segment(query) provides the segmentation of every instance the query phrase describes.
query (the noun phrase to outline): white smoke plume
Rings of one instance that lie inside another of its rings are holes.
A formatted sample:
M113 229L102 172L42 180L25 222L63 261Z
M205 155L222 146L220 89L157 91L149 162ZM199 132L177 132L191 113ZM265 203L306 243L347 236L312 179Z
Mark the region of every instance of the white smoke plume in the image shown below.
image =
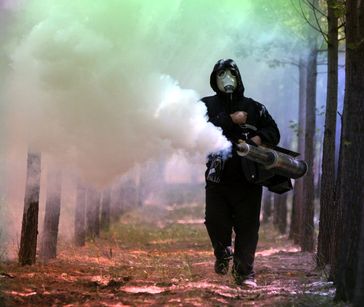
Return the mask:
M77 174L87 183L105 187L130 169L138 169L137 175L147 168L143 163L149 160L165 161L166 179L172 182L183 182L187 177L196 182L202 179L206 155L211 151L222 148L227 145L219 130L206 122L204 105L198 99L213 94L209 83L210 73L216 61L222 58L234 58L240 67L247 95L265 104L274 118L285 122L295 105L296 89L291 77L296 75L295 68L282 67L274 74L264 61L258 62L250 57L259 49L258 44L268 44L276 38L282 38L283 32L262 21L253 1L229 0L61 0L0 0L0 197L6 177L7 195L14 195L0 204L0 231L4 221L9 221L19 229L24 195L27 151L29 147L42 153L42 169L40 207L44 206L46 191L46 172L50 163L63 170L65 187L63 194L61 220L64 212L73 210ZM158 185L158 181L147 174L145 179ZM285 92L281 86L287 79L290 83ZM190 165L196 173L184 172ZM59 228L71 229L68 224ZM284 105L284 113L279 107Z
M183 2L173 1L167 12L161 4L154 6L144 1L96 1L94 6L85 1L77 1L70 3L61 3L53 1L30 1L18 15L18 35L11 40L10 64L11 68L6 81L7 130L11 132L8 139L9 147L27 145L56 159L63 166L78 170L83 178L98 184L108 183L114 178L140 163L181 150L193 155L204 157L211 151L228 145L219 130L206 122L204 105L198 101L201 95L198 91L203 81L205 89L209 86L208 72L218 57L210 55L213 49L219 55L230 41L225 37L206 46L206 32L198 28L200 21L192 19L182 27L175 23L185 18ZM197 84L191 89L185 89L179 85L179 78L189 85ZM193 55L203 44L205 52ZM206 64L207 52L212 59Z

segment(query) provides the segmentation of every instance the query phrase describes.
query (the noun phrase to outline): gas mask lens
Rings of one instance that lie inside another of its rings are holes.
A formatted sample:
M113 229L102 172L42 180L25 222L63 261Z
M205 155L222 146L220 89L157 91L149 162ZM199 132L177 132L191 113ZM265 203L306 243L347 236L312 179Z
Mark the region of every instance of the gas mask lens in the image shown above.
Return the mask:
M237 84L237 80L236 76L237 74L235 70L225 69L226 70L221 70L217 72L217 85L219 90L226 93L233 93L233 92L236 88Z
M218 78L224 78L226 74L226 71L224 70L222 70L218 72L217 75Z

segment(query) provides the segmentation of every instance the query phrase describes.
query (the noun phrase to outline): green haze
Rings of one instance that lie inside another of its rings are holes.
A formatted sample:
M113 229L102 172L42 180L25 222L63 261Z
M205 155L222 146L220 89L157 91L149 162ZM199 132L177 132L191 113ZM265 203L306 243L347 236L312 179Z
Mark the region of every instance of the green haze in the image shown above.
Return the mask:
M296 96L292 83L283 96L282 84L293 77L296 68L271 69L268 62L282 54L296 56L300 39L300 18L286 1L249 1L229 0L225 1L209 0L97 0L93 1L81 0L64 1L44 0L29 0L12 12L15 20L3 40L6 60L6 81L2 95L6 127L9 131L9 146L15 148L33 147L55 159L59 164L80 171L87 180L105 182L126 171L136 164L175 150L181 150L204 155L213 148L220 132L207 125L204 118L204 108L195 102L202 96L212 93L209 84L209 74L215 62L221 58L234 58L240 67L248 95L258 99L270 108L274 106L273 114L281 113L278 109ZM296 104L289 102L288 113L296 110Z

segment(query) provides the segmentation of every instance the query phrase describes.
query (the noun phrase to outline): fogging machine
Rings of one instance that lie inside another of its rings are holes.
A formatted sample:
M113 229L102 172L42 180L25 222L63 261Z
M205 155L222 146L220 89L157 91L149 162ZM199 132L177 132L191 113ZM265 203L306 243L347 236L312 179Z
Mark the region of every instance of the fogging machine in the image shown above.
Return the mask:
M236 144L237 152L238 155L254 162L258 163L259 167L258 169L259 173L259 182L254 182L267 187L270 191L281 194L292 189L291 179L298 179L306 174L308 167L306 161L295 159L300 154L277 146L271 148L264 146L258 146L253 143L249 143L242 141Z

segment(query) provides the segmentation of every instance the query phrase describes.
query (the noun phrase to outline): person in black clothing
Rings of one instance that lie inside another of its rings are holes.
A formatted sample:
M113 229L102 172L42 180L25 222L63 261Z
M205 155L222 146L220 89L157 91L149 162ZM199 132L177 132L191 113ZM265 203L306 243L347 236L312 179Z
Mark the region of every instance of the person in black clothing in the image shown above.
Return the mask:
M208 120L216 126L222 128L223 133L232 145L231 151L227 152L221 151L209 155L205 174L206 180L206 200L205 223L214 251L215 259L215 272L219 274L227 274L230 260L233 259L232 272L236 283L240 285L256 286L253 266L258 238L259 222L262 190L262 186L258 184L259 180L258 164L237 155L235 145L240 139L249 142L253 142L257 145L265 144L270 145L278 145L280 134L276 124L264 106L258 102L244 96L244 87L238 67L232 59L221 59L215 65L210 77L210 84L216 95L202 98L201 101L206 105ZM232 233L233 229L235 233L234 253L232 249Z

